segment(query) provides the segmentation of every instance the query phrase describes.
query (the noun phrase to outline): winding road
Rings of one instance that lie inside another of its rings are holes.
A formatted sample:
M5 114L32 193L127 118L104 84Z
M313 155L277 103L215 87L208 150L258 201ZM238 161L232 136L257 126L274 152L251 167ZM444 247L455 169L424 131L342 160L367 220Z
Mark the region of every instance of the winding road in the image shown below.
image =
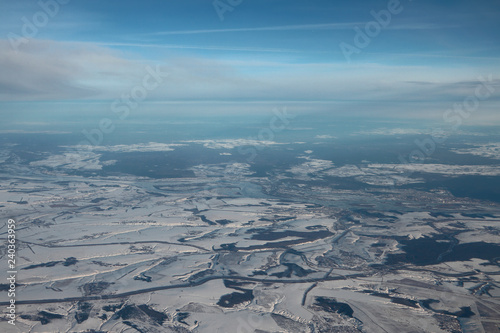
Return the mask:
M115 294L111 294L87 296L50 299L28 300L17 300L15 304L40 304L55 303L68 302L89 301L121 298L146 293L163 290L194 287L201 285L209 281L222 279L239 280L264 283L280 283L285 284L289 283L293 284L304 283L315 283L327 281L344 280L349 278L364 277L369 276L369 274L363 273L358 273L344 276L324 277L320 278L298 279L262 279L250 277L238 276L212 276L201 278L198 280L179 284L153 287ZM9 302L0 302L0 306L6 306L10 304Z

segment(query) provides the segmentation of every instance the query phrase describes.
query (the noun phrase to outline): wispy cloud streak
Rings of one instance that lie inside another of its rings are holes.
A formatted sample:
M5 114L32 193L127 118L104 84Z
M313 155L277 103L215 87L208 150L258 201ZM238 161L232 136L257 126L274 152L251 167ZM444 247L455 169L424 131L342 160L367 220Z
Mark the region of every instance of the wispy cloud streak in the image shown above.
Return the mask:
M239 28L219 29L182 30L172 31L164 31L149 33L146 35L171 35L194 34L226 33L237 32L247 32L270 31L281 31L304 30L346 30L351 29L358 25L363 25L367 22L345 22L343 23L331 23L315 24L293 25L258 27ZM439 29L444 27L435 24L421 23L417 24L402 24L389 27L385 29L400 30L416 30Z
M229 47L217 46L187 45L165 44L143 43L127 43L105 42L99 42L95 43L92 43L93 45L106 46L138 47L145 48L156 48L179 49L196 49L203 50L226 51L231 51L254 52L269 52L288 53L292 52L295 53L301 51L290 49L266 48L244 47Z

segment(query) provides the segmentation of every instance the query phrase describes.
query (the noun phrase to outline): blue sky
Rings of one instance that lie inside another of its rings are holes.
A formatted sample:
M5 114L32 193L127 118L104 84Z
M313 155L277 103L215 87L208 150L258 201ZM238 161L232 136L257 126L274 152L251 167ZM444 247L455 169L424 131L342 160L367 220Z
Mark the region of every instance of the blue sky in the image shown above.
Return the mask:
M481 103L481 112L473 121L487 123L496 120L500 97L500 1L355 1L267 0L219 1L230 8L220 16L212 1L191 0L163 1L115 1L73 0L59 6L58 12L44 21L43 9L37 1L20 0L0 2L0 112L14 114L22 110L63 110L70 105L72 110L90 110L107 113L112 102L141 83L147 73L146 66L159 66L170 75L140 103L140 109L150 112L180 109L193 112L258 111L279 103L304 112L319 110L343 113L360 112L376 116L438 119L446 109L474 92L479 76L492 77L490 85L496 87L494 93ZM373 33L368 45L359 48L346 59L340 44L356 47L354 28L365 30L367 23L375 20L371 13L390 9L398 9L381 29ZM26 21L34 23L39 19L36 33L26 37ZM40 0L48 4L53 0Z

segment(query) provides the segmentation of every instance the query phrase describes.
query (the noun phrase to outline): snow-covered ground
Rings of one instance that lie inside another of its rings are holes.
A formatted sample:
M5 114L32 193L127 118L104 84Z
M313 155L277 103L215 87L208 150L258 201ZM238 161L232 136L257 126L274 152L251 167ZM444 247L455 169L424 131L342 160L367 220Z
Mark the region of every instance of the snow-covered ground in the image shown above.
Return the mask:
M415 190L395 190L374 200L371 193L357 190L335 190L315 184L290 187L273 183L274 179L251 177L250 165L242 163L196 165L193 178L155 180L130 176L106 177L55 176L36 171L30 176L3 177L0 189L0 213L16 220L18 285L15 300L29 304L17 304L17 324L14 328L5 321L0 322L0 332L82 332L89 330L116 332L135 330L151 332L293 332L330 331L447 332L460 326L454 313L467 306L474 313L466 322L471 327L481 327L481 320L498 322L500 314L498 265L483 259L438 263L424 267L408 264L393 267L384 265L388 254L404 255L399 240L419 240L441 234L454 236L458 244L478 242L500 244L498 229L500 210L495 206L453 198L446 192L427 193L415 201ZM345 166L337 167L328 161L306 158L305 162L288 170L305 181L312 175L344 177L387 177L394 179L410 168L371 163L365 167ZM99 154L89 151L89 156L66 165L65 155L54 155L29 165L34 169L57 165L63 169L99 168ZM419 172L498 175L498 167L464 167L448 169L436 164L417 168ZM119 150L143 149L168 151L171 147L150 144L146 147L114 147ZM460 215L457 211L488 212L488 216ZM7 261L5 241L1 247L1 261ZM446 209L446 215L430 214L440 209ZM6 293L1 293L0 303L8 301ZM435 300L428 308L420 301ZM0 230L6 236L5 219ZM214 147L212 142L199 142Z

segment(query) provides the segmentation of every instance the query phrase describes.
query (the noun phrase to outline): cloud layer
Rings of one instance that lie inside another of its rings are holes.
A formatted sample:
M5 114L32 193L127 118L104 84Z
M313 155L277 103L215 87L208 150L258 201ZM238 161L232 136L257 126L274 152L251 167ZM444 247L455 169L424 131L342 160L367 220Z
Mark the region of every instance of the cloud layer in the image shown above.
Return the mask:
M458 73L452 68L431 69L425 66L395 66L370 64L352 65L329 63L302 63L267 60L242 61L233 59L212 59L200 57L175 57L153 62L134 58L129 54L91 43L58 42L45 40L33 40L15 52L6 40L0 42L0 66L2 73L0 80L0 101L82 100L113 100L121 97L142 83L147 72L146 66L159 66L169 75L158 88L148 94L147 101L281 101L314 102L343 101L347 103L371 102L370 108L387 108L387 103L407 103L406 107L399 112L409 112L416 108L424 108L420 103L436 104L444 112L440 103L462 99L473 93L478 83L470 79L480 70L469 69ZM493 102L500 97L500 82L495 79L491 84L497 91L488 99Z

